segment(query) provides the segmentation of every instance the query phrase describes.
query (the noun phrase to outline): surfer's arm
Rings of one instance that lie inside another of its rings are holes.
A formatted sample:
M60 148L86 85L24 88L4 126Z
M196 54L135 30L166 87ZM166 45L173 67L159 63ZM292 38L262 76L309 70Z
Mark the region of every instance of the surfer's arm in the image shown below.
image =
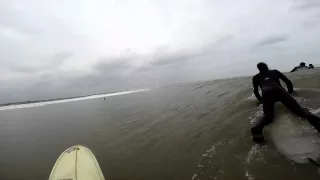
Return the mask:
M257 99L261 102L262 102L262 98L260 94L259 93L258 86L259 88L258 84L254 78L253 79L252 81L253 85L253 91Z
M295 72L297 69L297 67L296 67L290 72Z
M292 83L285 75L278 71L279 75L279 78L286 83L287 87L289 93L292 94L293 92L293 84Z

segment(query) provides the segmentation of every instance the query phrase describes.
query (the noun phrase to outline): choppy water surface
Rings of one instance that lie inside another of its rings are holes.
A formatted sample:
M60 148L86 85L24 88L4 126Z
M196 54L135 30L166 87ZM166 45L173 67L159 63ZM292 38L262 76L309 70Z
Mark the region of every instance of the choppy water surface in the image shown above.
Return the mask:
M187 179L199 180L212 179L243 179L256 180L272 179L311 180L320 178L316 166L309 164L300 164L290 160L278 151L270 139L267 147L256 147L252 145L250 130L251 124L262 116L262 109L256 105L256 101L252 95L251 77L173 85L141 92L111 96L85 100L62 103L52 103L45 106L38 106L26 108L2 108L0 112L0 179L47 179L54 163L61 152L72 145L79 144L87 146L94 152L107 179L118 180L153 179L157 180L174 179L182 180ZM319 115L320 101L320 70L305 71L289 75L293 82L296 89L295 98L304 106L309 108ZM282 116L290 113L281 106L277 106L277 116Z

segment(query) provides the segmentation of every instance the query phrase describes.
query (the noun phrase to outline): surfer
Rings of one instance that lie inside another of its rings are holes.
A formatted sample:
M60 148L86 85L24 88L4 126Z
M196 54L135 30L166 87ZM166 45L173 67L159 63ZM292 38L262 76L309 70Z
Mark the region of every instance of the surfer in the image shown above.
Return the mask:
M309 64L308 70L309 69L314 69L314 65L313 64Z
M303 70L304 69L305 70L309 68L305 65L305 62L301 62L299 66L295 67L291 72L294 72L299 70Z
M254 93L256 97L263 105L264 116L260 122L251 129L253 137L253 141L257 143L263 143L264 141L263 130L264 126L265 126L272 122L274 117L274 103L280 101L289 109L294 113L301 117L306 118L311 125L313 125L320 133L320 118L312 114L305 109L300 106L297 102L291 95L289 95L293 93L293 86L291 82L287 77L277 70L269 70L267 64L263 63L259 63L257 66L260 72L253 77L253 81ZM288 91L283 88L280 83L280 79L286 83ZM259 86L262 91L262 98L259 93L258 88Z

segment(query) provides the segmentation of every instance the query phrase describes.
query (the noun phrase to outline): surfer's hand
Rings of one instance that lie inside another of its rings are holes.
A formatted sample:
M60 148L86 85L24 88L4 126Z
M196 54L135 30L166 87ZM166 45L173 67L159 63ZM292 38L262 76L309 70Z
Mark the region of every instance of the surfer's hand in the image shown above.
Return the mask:
M293 95L293 89L292 91L288 91L289 94Z

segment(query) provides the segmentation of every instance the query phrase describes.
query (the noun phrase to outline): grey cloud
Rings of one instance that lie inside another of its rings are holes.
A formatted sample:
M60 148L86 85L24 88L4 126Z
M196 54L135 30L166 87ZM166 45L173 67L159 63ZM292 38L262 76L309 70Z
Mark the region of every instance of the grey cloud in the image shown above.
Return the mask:
M119 78L119 77L123 76L126 72L131 73L147 71L151 69L159 68L165 66L176 64L185 63L194 57L198 55L198 54L194 52L180 51L181 52L176 52L166 53L162 52L160 53L156 52L152 57L148 56L146 57L144 56L134 55L130 57L109 58L105 58L100 61L93 66L94 70L99 73L99 76ZM133 59L138 59L141 58L146 58L153 59L153 60L149 62L149 63L139 67L135 67L130 63L135 60Z
M296 0L293 6L294 9L302 10L306 10L307 11L312 9L316 9L320 8L320 1L316 0L298 0L297 2Z
M119 57L120 59L114 58L110 61L110 58L101 58L103 59L92 66L94 73L87 75L79 77L73 78L67 80L67 84L65 88L74 95L82 95L100 93L104 93L114 91L124 90L128 90L128 88L141 88L146 87L141 84L145 83L140 79L136 78L137 73L133 73L134 67L130 62L130 58L126 57L127 58ZM109 61L105 60L108 59Z
M313 13L304 21L315 21L319 22L320 15L320 11L317 13Z
M175 54L175 53L164 55L157 57L154 58L156 59L149 64L152 66L162 66L171 64L175 63L179 63L190 60L190 58L192 58L198 55L197 53L183 52L185 53L179 53Z
M304 12L305 17L306 16L300 23L303 29L311 29L315 28L319 25L320 25L319 21L320 13L320 1L318 0L296 0L294 2L291 10L297 11Z
M302 22L301 23L302 28L307 30L310 29L315 29L319 27L320 26L319 19L320 18L315 18L311 19L307 19Z
M201 55L201 51L189 51L185 50L177 52L170 52L164 53L168 50L165 48L160 48L158 53L157 51L153 57L148 57L137 55L126 56L115 58L101 58L101 61L92 66L96 73L87 76L74 79L69 83L73 85L71 86L82 87L87 86L94 87L98 90L109 88L140 87L145 87L157 83L165 83L165 81L174 81L174 78L180 78L175 76L178 74L182 74L176 71L177 65L179 65L180 69L189 68L190 64L193 60L197 56ZM136 59L140 58L150 58L154 59L146 65L136 67L131 63Z
M132 58L136 58L134 57L128 57L124 56L126 57L110 58L102 58L96 63L92 66L94 73L83 77L76 78L72 80L71 80L70 84L75 84L78 86L95 86L100 85L104 87L105 87L107 83L109 87L111 82L112 86L117 86L122 82L127 81L126 78L130 77L130 73L131 74L134 67L131 63Z
M150 66L145 65L147 66L142 66L137 68L136 70L138 73L145 72L146 72L152 69L152 67Z
M313 17L317 18L320 18L320 13L318 13L318 14Z
M228 34L230 35L225 35L223 36L211 45L215 45L214 46L223 44L229 41L234 38L234 35L232 35Z
M51 66L52 67L56 67L60 65L67 60L73 56L73 53L72 52L64 51L66 52L61 52L54 54L50 64L48 65L50 69Z
M189 51L185 50L187 51L172 52L170 53L160 54L158 55L153 57L153 61L145 65L134 69L135 72L146 72L151 70L167 68L169 69L171 66L175 66L180 65L178 66L182 67L191 62L194 61L194 57L195 58L202 55L202 51L196 52L198 51Z
M126 69L131 67L130 62L130 58L122 58L116 59L118 58L113 58L112 60L108 59L108 61L102 60L97 63L94 65L93 66L94 69L99 72L102 73L120 72L121 70Z
M39 71L51 69L57 68L58 67L64 62L68 59L72 57L74 55L70 52L60 52L55 54L51 57L47 59L49 59L49 63L46 64L41 66L33 66L21 64L11 64L9 63L5 65L4 66L11 70L11 71L23 73L35 73Z
M22 34L32 34L30 35L36 34L38 34L42 31L38 28L34 27L29 27L29 25L24 23L13 21L12 21L9 19L2 19L0 18L1 23L0 26L7 28L12 29Z
M26 21L26 19L20 17L20 18L11 9L10 5L2 4L0 4L0 26L8 28L13 29L18 32L24 34L36 34L40 33L40 29L39 28L32 25ZM26 17L27 15L25 14L22 16ZM21 14L19 14L19 15L23 15Z
M4 66L6 66L6 68L7 68L11 70L11 71L23 73L31 73L36 71L39 69L36 67L27 66L16 64L9 64Z
M156 66L160 66L172 64L179 63L187 62L199 56L201 56L209 53L213 51L217 46L221 46L229 41L234 38L234 35L223 35L223 36L213 42L206 45L205 46L198 49L194 49L190 50L191 49L186 49L175 52L163 52L156 57L154 58L155 60L149 65Z
M188 50L182 50L174 52L169 52L167 46L162 46L157 49L152 55L138 55L133 53L125 54L120 57L112 58L101 58L101 60L93 66L93 69L100 74L110 77L111 76L116 76L116 77L120 76L126 72L131 72L131 73L147 71L151 69L158 68L175 64L179 64L188 62L195 57L201 55L202 51ZM148 63L144 64L140 66L135 66L131 63L139 59L147 59Z
M278 43L285 41L289 39L289 36L287 35L274 35L276 36L271 36L261 39L257 44L257 46L261 46L270 45Z

